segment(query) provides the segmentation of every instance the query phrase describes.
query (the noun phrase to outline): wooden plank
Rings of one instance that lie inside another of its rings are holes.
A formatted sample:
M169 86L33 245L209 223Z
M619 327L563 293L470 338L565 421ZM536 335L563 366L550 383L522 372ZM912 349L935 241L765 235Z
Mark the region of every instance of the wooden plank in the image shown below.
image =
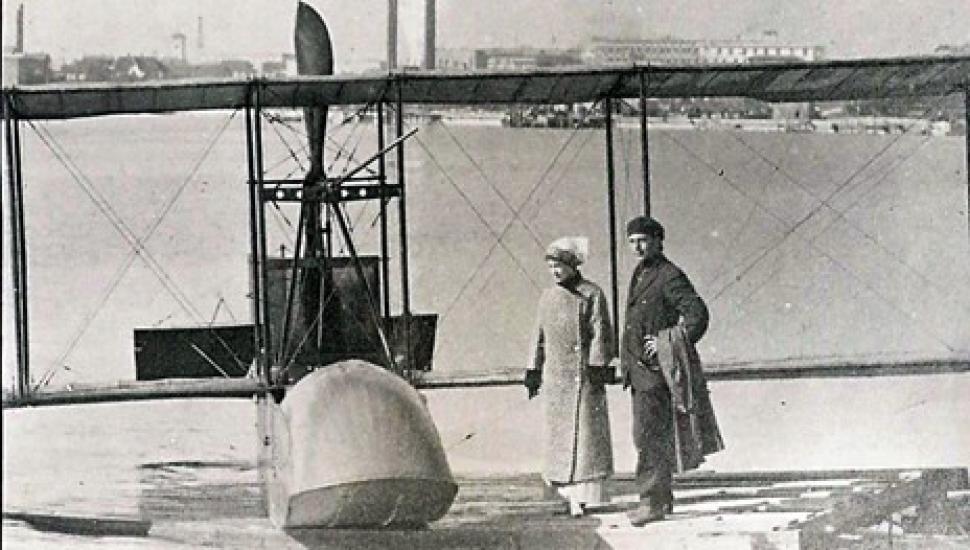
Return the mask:
M830 511L801 522L797 522L789 527L802 531L802 548L813 549L831 548L835 543L839 535L856 529L877 524L888 519L893 513L912 506L923 506L945 501L947 490L967 489L968 477L966 468L924 470L912 479L902 479L892 484L882 492L874 493L862 492L849 495L835 503Z

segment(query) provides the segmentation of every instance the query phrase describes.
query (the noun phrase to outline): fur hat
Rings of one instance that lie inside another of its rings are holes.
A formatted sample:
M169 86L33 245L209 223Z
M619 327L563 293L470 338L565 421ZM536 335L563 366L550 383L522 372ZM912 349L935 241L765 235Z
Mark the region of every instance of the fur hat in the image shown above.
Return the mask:
M630 220L627 225L627 236L638 235L647 235L656 236L663 240L665 234L664 227L656 220L650 217L644 216L639 216Z
M588 255L588 239L585 237L563 237L554 241L547 247L544 259L560 261L574 268L584 263Z

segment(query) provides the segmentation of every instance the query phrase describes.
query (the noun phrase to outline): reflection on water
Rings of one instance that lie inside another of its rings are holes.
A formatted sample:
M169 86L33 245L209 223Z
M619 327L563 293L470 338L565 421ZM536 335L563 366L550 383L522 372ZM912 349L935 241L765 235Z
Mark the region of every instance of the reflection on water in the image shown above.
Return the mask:
M144 518L187 521L226 518L262 518L268 515L260 484L256 481L254 462L232 462L173 461L145 463L138 466L140 477L140 492L138 498L138 514Z

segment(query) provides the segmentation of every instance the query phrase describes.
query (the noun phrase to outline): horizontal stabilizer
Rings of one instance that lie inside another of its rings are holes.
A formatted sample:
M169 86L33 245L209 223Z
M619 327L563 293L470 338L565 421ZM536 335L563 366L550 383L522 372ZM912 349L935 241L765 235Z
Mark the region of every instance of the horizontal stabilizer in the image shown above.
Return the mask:
M208 378L221 376L228 378L246 377L254 358L254 329L252 324L191 327L141 328L134 331L136 379L140 381L173 378Z

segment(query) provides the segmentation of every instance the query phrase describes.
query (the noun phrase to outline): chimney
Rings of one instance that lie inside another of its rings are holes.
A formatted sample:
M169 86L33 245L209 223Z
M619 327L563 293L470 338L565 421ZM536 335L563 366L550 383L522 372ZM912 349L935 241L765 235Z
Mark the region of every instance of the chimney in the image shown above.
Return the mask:
M185 34L179 32L172 35L173 45L179 58L183 64L187 63L186 40Z
M397 68L397 35L398 9L397 0L388 0L387 52L387 66L389 71Z
M200 53L204 48L203 22L203 17L199 16L197 19L197 49Z
M22 3L18 6L16 18L16 33L14 49L14 53L23 53L24 49L24 8Z
M435 36L436 32L436 0L425 0L425 69L432 70L436 68L436 60L435 56L436 46Z

